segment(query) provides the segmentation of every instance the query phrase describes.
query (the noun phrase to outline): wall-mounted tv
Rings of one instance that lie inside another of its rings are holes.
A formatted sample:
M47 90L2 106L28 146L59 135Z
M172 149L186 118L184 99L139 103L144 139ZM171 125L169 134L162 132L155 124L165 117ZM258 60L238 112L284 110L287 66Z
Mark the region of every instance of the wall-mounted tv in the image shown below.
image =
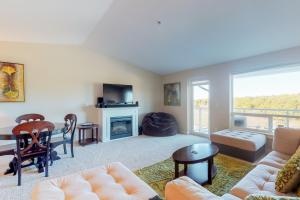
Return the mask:
M103 84L103 100L104 104L114 105L115 104L132 104L133 102L133 89L132 85L111 84Z

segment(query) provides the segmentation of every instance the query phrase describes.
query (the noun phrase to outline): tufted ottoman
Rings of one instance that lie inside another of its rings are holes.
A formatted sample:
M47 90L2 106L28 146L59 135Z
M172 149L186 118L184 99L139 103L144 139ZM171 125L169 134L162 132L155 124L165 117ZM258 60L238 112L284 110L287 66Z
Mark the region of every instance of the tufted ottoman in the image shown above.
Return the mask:
M217 145L218 146L221 153L236 157L242 159L252 162L256 161L258 158L262 156L265 152L266 136L262 134L248 131L230 130L224 130L213 133L211 133L210 138L213 144Z
M82 171L78 173L51 180L44 181L35 186L32 193L32 199L35 200L148 200L157 195L156 192L124 166L120 163L113 163L108 165Z

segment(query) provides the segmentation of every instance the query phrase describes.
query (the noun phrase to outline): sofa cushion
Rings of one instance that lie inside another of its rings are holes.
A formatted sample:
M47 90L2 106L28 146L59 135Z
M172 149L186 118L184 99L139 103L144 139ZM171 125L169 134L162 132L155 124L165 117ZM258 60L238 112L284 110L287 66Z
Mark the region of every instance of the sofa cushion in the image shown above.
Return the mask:
M281 169L287 162L288 160L291 156L286 154L282 154L282 153L276 151L272 151L259 162L259 164L262 164L274 167Z
M300 196L300 185L299 185L296 191L296 194L299 198Z
M300 144L300 129L284 128L278 128L275 130L274 137L275 135L273 142L273 150L283 153L283 154L292 155L294 154Z
M32 193L32 200L51 200L49 199L62 200L68 199L77 200L97 200L101 199L110 200L148 200L157 195L150 187L136 176L128 169L120 163L113 163L108 165L82 171L78 173L51 180L44 181L35 186Z
M296 191L296 194L299 198L300 196L300 185L298 185L298 187Z
M222 197L222 200L241 200L241 199L237 197L227 193L228 194L224 194Z
M179 178L171 181L167 183L165 191L165 196L167 200L222 200L222 198L213 194L203 187L198 184L194 181L188 177L184 176L183 176Z
M299 198L295 197L279 196L272 196L257 194L252 194L254 195L250 195L245 198L245 200L299 200Z
M285 193L290 192L295 189L296 189L298 185L300 182L300 146L297 151L295 153L288 161L284 166L279 172L276 179L275 187L276 191Z
M210 135L210 138L212 142L226 145L230 146L249 151L256 151L266 144L266 136L262 134L247 131L227 130L223 130L221 131L215 132Z
M249 195L258 193L268 195L278 195L285 196L289 194L286 194L280 193L275 190L275 181L277 174L279 170L280 169L265 165L258 165L252 170L241 180L231 189L230 193L242 199L243 199Z

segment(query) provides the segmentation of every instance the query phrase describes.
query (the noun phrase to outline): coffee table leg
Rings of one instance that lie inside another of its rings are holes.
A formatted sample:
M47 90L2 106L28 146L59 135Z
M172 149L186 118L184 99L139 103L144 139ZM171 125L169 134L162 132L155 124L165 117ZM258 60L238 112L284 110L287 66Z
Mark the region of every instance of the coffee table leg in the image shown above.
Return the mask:
M176 161L175 163L175 178L178 178L179 176L179 165Z
M184 175L187 175L187 168L188 168L187 164L184 164Z
M208 160L208 184L212 184L212 170L213 162L213 158L212 158Z

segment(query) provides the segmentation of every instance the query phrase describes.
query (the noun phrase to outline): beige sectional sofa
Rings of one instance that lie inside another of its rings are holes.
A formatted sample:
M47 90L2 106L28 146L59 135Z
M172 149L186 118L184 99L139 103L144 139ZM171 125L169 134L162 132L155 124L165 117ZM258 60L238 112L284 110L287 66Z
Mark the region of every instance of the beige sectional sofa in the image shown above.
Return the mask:
M108 165L82 171L77 173L54 179L41 182L35 186L32 195L32 200L63 200L67 199L80 200L97 200L101 199L110 200L142 200L159 199L156 192L140 179L132 172L120 163L113 163ZM300 143L300 130L288 129L276 129L273 145L274 151L270 152L265 158L261 160L255 168L251 171L238 183L231 189L230 193L226 194L221 197L215 195L196 183L188 177L181 177L166 184L165 194L166 200L239 200L244 199L247 195L252 194L284 195L295 196L295 194L283 194L275 192L275 180L278 172L296 150Z
M298 129L279 128L275 131L273 143L273 151L271 152L259 162L255 168L251 171L240 181L233 187L229 193L221 197L215 195L210 192L187 177L182 177L172 181L167 184L165 194L167 200L236 200L243 199L250 194L260 194L284 196L295 196L295 194L286 194L275 192L275 180L278 172L297 149L300 144L300 130Z

